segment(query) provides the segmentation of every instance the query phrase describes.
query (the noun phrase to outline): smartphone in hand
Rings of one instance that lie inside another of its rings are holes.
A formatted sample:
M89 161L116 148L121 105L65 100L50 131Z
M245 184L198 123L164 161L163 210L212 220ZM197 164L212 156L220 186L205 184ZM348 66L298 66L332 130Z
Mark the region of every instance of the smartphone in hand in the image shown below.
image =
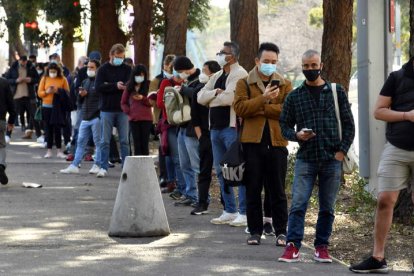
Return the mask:
M301 130L307 134L309 134L313 133L313 130L312 129L304 128Z
M274 87L275 86L279 87L280 83L280 80L272 80L271 83L271 87Z

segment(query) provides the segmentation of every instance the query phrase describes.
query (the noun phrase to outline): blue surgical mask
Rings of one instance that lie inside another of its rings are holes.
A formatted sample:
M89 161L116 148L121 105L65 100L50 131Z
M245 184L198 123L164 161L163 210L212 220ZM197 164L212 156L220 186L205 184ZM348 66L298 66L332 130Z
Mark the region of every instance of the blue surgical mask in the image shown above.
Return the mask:
M113 65L118 66L122 65L124 59L122 58L114 57L113 60Z
M166 72L168 71L163 70L163 75L164 73L165 78L170 79L173 77L173 74Z
M261 63L260 68L261 73L265 75L266 76L270 76L274 73L276 72L276 64Z
M173 70L173 76L177 78L180 78L180 74L174 69Z
M135 76L134 79L136 83L142 83L144 80L144 76Z

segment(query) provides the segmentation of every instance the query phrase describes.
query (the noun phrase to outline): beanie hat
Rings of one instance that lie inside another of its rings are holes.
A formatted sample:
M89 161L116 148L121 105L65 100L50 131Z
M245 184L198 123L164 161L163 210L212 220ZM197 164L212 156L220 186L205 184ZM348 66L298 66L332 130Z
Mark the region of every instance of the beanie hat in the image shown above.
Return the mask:
M193 68L194 68L194 66L189 58L188 58L184 56L178 56L180 57L176 57L176 58L174 61L174 69L177 71L185 70L189 70Z
M99 51L92 51L91 53L90 51L89 58L91 60L96 60L100 61L101 59L101 55Z

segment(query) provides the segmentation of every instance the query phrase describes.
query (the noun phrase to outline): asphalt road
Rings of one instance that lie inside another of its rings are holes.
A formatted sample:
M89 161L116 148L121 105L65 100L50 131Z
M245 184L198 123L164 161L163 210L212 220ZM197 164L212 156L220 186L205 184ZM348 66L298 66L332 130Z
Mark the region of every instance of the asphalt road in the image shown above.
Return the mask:
M282 253L283 249L274 247L274 238L268 238L259 246L248 246L245 241L247 237L243 228L213 225L209 222L211 218L220 214L222 210L212 209L211 214L200 216L189 216L190 207L175 207L172 200L164 195L163 199L172 233L168 237L148 238L110 238L107 234L118 186L121 168L110 169L108 178L99 179L87 173L92 163L83 163L80 175L63 175L58 172L69 164L65 161L56 159L43 159L45 151L38 143L16 140L8 148L8 166L7 170L10 180L9 184L0 188L0 275L203 275L352 275L345 266L337 262L330 264L317 264L312 259L312 249L302 248L302 262L294 264L278 263L277 259ZM42 188L22 188L23 181L42 184Z

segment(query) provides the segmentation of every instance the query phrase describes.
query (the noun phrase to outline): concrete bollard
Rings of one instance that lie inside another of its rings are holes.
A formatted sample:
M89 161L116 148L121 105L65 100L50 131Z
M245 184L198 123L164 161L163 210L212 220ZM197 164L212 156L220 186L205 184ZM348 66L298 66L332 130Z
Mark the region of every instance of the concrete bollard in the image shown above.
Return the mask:
M138 237L165 236L170 234L169 226L155 170L153 158L149 156L130 156L126 158L122 172L109 229L109 236L124 237Z

